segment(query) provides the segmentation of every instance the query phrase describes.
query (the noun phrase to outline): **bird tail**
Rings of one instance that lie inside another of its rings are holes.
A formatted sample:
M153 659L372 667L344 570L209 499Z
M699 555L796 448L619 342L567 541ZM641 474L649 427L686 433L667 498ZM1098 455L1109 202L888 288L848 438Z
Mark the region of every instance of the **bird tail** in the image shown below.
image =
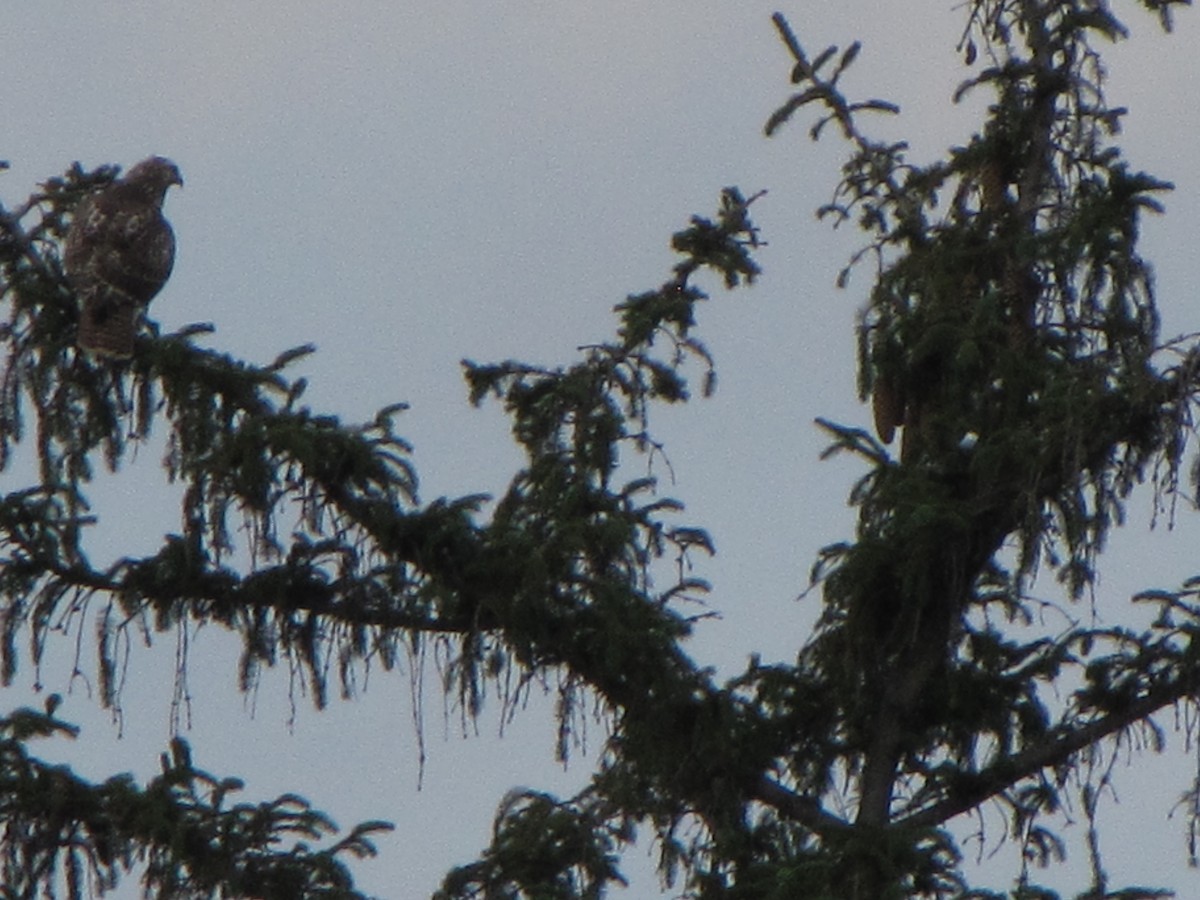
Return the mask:
M139 305L116 291L100 289L84 299L78 331L77 342L80 348L95 355L122 359L132 357L137 317Z

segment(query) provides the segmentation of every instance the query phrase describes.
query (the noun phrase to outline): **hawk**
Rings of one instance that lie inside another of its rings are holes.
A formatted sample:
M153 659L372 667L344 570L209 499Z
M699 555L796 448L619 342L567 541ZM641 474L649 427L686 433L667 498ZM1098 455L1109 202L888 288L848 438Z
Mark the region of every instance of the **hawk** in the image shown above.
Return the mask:
M123 359L132 356L138 317L167 281L173 267L175 244L173 231L161 212L167 188L184 183L175 164L163 157L153 156L135 165L126 176L85 197L78 206L66 236L63 259L66 273L82 304L77 340L79 348L97 355Z

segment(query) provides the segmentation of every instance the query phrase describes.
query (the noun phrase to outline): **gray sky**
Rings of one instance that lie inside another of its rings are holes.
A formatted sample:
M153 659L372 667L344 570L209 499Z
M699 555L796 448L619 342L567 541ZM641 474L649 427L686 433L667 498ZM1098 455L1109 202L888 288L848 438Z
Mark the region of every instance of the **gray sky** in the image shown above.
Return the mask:
M768 19L779 7L812 50L862 37L865 49L845 86L851 94L897 100L905 114L877 131L910 140L919 161L970 135L973 110L949 105L962 71L954 48L964 16L949 0L775 4L710 0L353 3L338 11L321 2L22 4L8 12L0 75L6 94L0 197L12 204L72 162L130 164L154 152L174 158L187 181L166 205L180 242L175 273L151 311L167 330L198 320L216 324L212 345L263 363L288 346L314 341L321 351L301 364L311 406L357 422L397 399L411 403L400 428L415 444L422 499L501 490L520 461L498 409L467 406L459 359L569 362L577 346L612 334L611 305L662 282L674 261L667 241L692 213L711 214L721 186L770 191L753 209L766 239L761 285L705 305L699 334L719 360L716 398L657 415L678 479L662 490L689 503L685 520L711 529L720 554L697 573L715 582L711 603L723 618L704 625L690 647L700 660L734 672L752 651L787 660L804 639L817 599L796 602L817 548L852 534L844 497L860 470L850 462L817 463L824 441L812 417L867 423L854 392L853 318L868 284L865 270L842 292L832 280L858 242L852 230L832 232L811 213L831 195L843 147L809 143L803 116L769 142L760 133L767 115L787 96L789 61ZM291 712L287 671L268 672L251 704L236 694L236 642L211 627L191 636L192 746L200 767L247 778L247 801L296 789L345 826L370 817L395 820L397 832L380 841L381 857L357 866L361 888L392 898L427 896L450 864L471 860L486 842L497 801L515 784L566 792L583 781L604 736L600 727L566 774L555 767L547 704L535 704L501 730L497 703L465 741L431 686L424 705L428 758L421 792L407 674L374 672L362 697L316 714L303 697ZM1166 334L1198 328L1191 297L1200 209L1193 93L1200 87L1196 14L1181 13L1174 37L1161 39L1150 16L1119 2L1136 38L1110 58L1112 102L1132 107L1124 144L1133 164L1178 183L1165 220L1146 223L1144 249L1157 266ZM169 734L174 638L132 655L122 740L77 681L60 714L85 726L77 748L54 749L92 778L126 770L148 777ZM1165 822L1174 795L1186 786L1193 764L1176 753L1160 775L1133 778L1107 817L1113 879L1156 881L1167 871L1189 880L1179 821ZM96 484L96 512L109 523L93 540L94 561L151 551L179 519L152 445L119 477ZM1096 609L1118 613L1128 592L1194 575L1194 524L1146 537L1144 496L1128 535L1115 541ZM70 647L40 673L47 690L66 689ZM29 702L35 673L24 667L5 705ZM635 864L633 897L657 892L656 883Z

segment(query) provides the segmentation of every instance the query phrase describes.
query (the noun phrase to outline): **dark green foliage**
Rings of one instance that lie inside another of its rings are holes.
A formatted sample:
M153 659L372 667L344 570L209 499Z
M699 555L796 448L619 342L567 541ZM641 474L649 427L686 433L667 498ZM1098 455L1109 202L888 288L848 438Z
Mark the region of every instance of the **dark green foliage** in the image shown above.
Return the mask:
M824 548L812 572L824 615L792 665L752 664L723 685L680 648L692 624L680 603L708 586L684 575L689 554L713 551L706 531L677 521L681 506L626 463L662 451L652 432L653 405L690 399L689 362L701 365L701 394L715 386L713 358L694 333L704 271L731 289L758 277L750 198L726 188L714 218L695 217L671 242L681 259L663 285L619 303L616 335L563 366L463 363L471 402L501 401L526 461L491 507L478 494L423 502L394 407L357 426L302 406L304 383L284 374L306 347L257 367L196 345L202 325L164 336L151 323L129 364L98 363L74 352L75 304L58 267L58 243L81 192L114 176L74 169L0 220L0 289L9 312L0 406L0 468L16 472L16 448L32 444L38 464L29 484L0 496L0 584L5 682L56 633L95 624L103 703L120 703L117 658L128 636L213 621L242 637L241 686L284 658L307 672L316 704L326 703L330 670L349 696L356 666L393 668L406 650L437 641L445 690L473 717L492 686L511 704L533 680L559 685L559 755L567 756L578 711L593 702L612 728L592 783L573 799L515 791L499 810L490 848L446 877L439 898L592 898L623 882L619 856L640 830L656 839L663 879L693 898L1054 898L1022 871L1007 895L969 886L953 818L989 805L1003 811L999 827L1034 865L1060 862L1068 846L1055 815L1075 801L1086 815L1093 876L1085 897L1161 897L1155 888L1110 889L1093 840L1103 758L1121 740L1156 749L1164 742L1154 715L1193 702L1200 685L1200 589L1149 590L1135 599L1160 610L1149 629L1075 624L1069 609L1095 586L1096 563L1134 487L1148 480L1161 499L1178 492L1197 394L1200 351L1193 342L1161 345L1151 269L1137 254L1138 222L1170 185L1130 168L1111 144L1123 111L1106 106L1096 39L1121 39L1125 26L1097 3L973 0L961 44L969 74L957 94L985 91L993 102L979 131L933 164L912 162L907 144L871 139L860 116L899 111L885 100L848 100L838 83L861 48L808 53L781 14L775 17L796 91L766 123L775 135L798 113L815 113L814 139L832 122L851 148L838 188L820 215L859 226L868 242L837 280L844 287L860 260L875 264L859 329L861 396L887 388L902 406L900 459L864 430L821 419L834 452L854 453L868 469L850 495L860 517L854 540ZM20 790L0 791L6 826L39 839L8 850L13 885L109 883L138 859L165 896L352 896L338 853L368 853L369 823L329 850L268 854L274 840L328 836L330 823L297 798L225 809L230 783L197 772L179 743L159 780L141 791L121 777L97 788L28 759L23 741L63 726L23 712L8 719L12 759L58 790L72 792L72 819L52 802L20 806ZM165 432L165 471L181 490L180 528L154 553L97 569L88 560L88 486L97 464L116 470L155 429ZM1039 572L1058 576L1070 625L1048 627L1029 592ZM1142 3L1168 24L1172 1ZM1199 787L1188 794L1194 838Z
M487 898L491 900L513 900L528 896L546 900L592 900L604 896L605 886L613 882L625 883L616 866L616 848L633 837L629 824L612 824L587 802L564 803L542 792L511 792L497 814L492 845L480 862L457 870L447 877L443 889L433 896L438 900L454 897Z
M51 766L27 754L26 741L55 734L74 736L75 729L49 716L23 708L0 720L0 860L5 898L33 898L53 895L58 883L65 882L69 898L78 898L115 887L122 872L138 862L146 868L143 883L146 896L169 898L253 897L286 900L299 897L361 898L341 857L374 855L370 836L391 827L381 822L363 823L327 849L313 850L305 842L324 838L336 831L334 824L296 795L286 795L265 803L227 805L228 798L242 788L236 779L217 779L193 767L186 742L176 739L169 754L162 754L162 774L142 789L127 775L117 775L100 784L85 782L62 766Z
M841 125L854 153L828 215L854 220L872 237L867 251L881 266L860 330L863 397L885 381L906 401L905 449L899 467L864 433L823 421L839 448L863 456L873 467L853 495L862 512L857 542L828 548L813 575L824 591L826 615L800 661L830 685L848 755L844 764L860 780L856 827L936 826L990 797L1012 805L1015 835L1047 835L1046 850L1029 845L1035 856L1053 859L1056 839L1026 825L1059 807L1066 783L1038 773L1070 770L1081 751L1189 695L1197 680L1189 641L1174 627L1141 634L1097 627L1015 641L997 629L992 611L1028 626L1037 618L1026 591L1039 565L1055 568L1073 600L1088 590L1109 529L1121 523L1127 493L1153 470L1163 493L1174 490L1195 387L1191 364L1161 367L1152 279L1135 248L1140 213L1161 211L1154 195L1170 185L1129 169L1105 142L1122 112L1105 107L1093 35L1120 38L1124 29L1107 11L1070 3L1004 5L973 3L971 40L987 47L995 64L964 84L959 93L988 86L998 97L983 132L945 161L922 167L908 161L904 143L877 144L860 129L851 105L817 72L828 51L810 66L785 20L775 19L797 63L793 78L803 89L770 120L771 132L807 103L816 103ZM845 895L873 897L894 885L906 896L955 896L955 887L917 882L914 867L877 867L867 858ZM1083 675L1084 684L1059 712L1047 689Z
M26 416L33 418L41 483L0 497L0 580L6 608L3 657L7 679L17 672L20 636L28 638L34 659L55 628L77 628L95 608L101 699L119 704L118 657L131 629L152 633L210 620L241 633L244 643L241 684L250 688L260 667L287 657L307 670L317 704L325 703L331 667L349 694L353 667L369 660L390 670L405 647L434 634L441 644L446 686L472 716L480 709L486 680L506 686L510 669L565 671L561 752L568 752L570 715L582 690L595 691L612 710L640 708L627 731L647 746L663 739L685 754L704 718L728 705L675 644L690 626L672 604L706 586L690 578L656 591L648 576L655 559L712 550L703 530L664 524L679 505L656 495L648 478L611 486L621 446L635 453L655 448L646 422L652 399L683 400L689 392L680 367L694 357L712 369L706 349L690 333L694 304L706 295L689 280L700 268L712 269L730 287L753 279L757 270L749 255L757 240L743 197L728 189L715 220L696 217L674 240L684 258L664 287L623 303L621 339L589 350L586 361L566 371L523 366L467 367L474 400L492 392L504 397L530 461L483 524L478 495L419 505L407 445L394 431L394 406L363 426L348 426L299 405L304 382L285 379L282 370L307 350L290 351L263 368L194 345L202 325L160 337L152 324L127 365L93 361L72 348L75 307L56 257L70 209L88 186L113 176L74 169L20 209L4 214L3 289L10 311L3 414L5 451L23 439ZM87 560L87 489L96 455L112 470L157 427L166 429L165 471L182 486L181 528L155 553L96 570ZM250 544L240 549L232 540L231 516L249 525ZM674 768L655 763L639 778L674 780ZM619 876L607 865L587 869L600 885ZM705 764L712 770L732 765L732 749ZM709 790L703 770L689 779Z

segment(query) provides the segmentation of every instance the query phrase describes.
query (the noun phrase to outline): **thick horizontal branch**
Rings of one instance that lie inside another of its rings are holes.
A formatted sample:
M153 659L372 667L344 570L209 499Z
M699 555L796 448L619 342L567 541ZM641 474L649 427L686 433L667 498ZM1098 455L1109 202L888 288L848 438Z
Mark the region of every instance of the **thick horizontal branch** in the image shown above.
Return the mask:
M431 633L455 634L488 629L478 618L440 615L363 601L367 594L381 594L382 588L369 586L365 579L348 587L345 583L298 577L306 573L285 565L264 568L244 577L225 569L194 571L186 582L157 582L147 574L160 558L155 557L125 562L126 575L108 574L79 564L69 565L53 560L37 559L7 560L4 565L14 574L51 577L64 587L114 595L132 595L153 605L183 602L193 604L189 611L195 619L228 618L220 613L231 608L267 609L283 613L309 613L319 615L336 624Z
M825 835L835 832L845 832L852 827L849 822L826 811L815 800L791 791L768 776L764 776L753 786L753 793L755 798L788 818L802 825L817 834Z
M958 815L974 808L1041 770L1065 764L1071 756L1194 693L1200 685L1200 670L1188 669L1172 681L1151 687L1144 696L1131 702L1124 708L1077 726L1062 726L1052 735L1019 753L997 760L979 772L965 778L954 787L947 798L899 819L894 824L908 828L935 827Z

